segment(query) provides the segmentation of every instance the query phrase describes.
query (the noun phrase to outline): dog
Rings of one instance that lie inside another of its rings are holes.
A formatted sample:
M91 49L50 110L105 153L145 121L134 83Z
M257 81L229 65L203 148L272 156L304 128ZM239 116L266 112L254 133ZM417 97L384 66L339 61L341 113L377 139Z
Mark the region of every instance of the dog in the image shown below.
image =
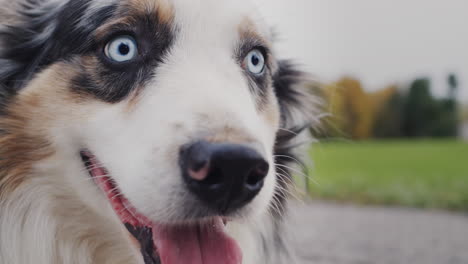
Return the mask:
M273 34L256 10L255 5L247 1L221 0L0 0L0 264L98 263L227 264L296 263L283 222L287 207L288 189L292 182L289 171L298 142L313 120L313 100L304 85L309 78L289 61L278 58L273 47Z

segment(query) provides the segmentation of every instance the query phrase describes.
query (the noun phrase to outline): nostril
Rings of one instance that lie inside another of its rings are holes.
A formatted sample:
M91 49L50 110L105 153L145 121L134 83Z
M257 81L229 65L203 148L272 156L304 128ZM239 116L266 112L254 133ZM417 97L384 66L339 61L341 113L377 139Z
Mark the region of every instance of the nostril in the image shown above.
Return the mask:
M246 183L249 187L253 188L257 188L259 184L263 182L264 179L267 175L269 171L269 164L263 161L253 169L248 175L246 179Z
M199 171L201 170L209 167L209 162L205 159L200 160L192 159L191 162L190 166L190 170L195 171Z
M209 162L207 161L202 161L192 165L191 168L188 169L188 173L191 178L198 181L202 181L206 179L208 175L210 167Z
M223 174L221 169L219 168L212 168L207 175L207 176L204 180L199 182L199 183L203 185L208 186L211 188L216 188L222 184L223 184Z
M183 146L180 151L180 164L189 179L197 181L203 181L207 177L210 170L210 156L211 154L209 150L203 142L196 142L198 143L188 146Z
M249 187L255 187L263 178L256 172L252 172L248 177L246 182Z

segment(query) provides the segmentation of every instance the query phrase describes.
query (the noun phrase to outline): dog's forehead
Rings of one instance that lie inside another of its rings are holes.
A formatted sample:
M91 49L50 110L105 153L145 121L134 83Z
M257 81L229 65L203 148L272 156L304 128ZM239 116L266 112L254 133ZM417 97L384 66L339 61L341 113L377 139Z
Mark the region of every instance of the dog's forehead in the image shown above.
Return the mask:
M255 34L255 38L264 40L264 44L269 44L270 37L267 30L252 4L250 1L242 0L197 0L193 1L181 0L172 0L171 2L174 7L174 13L175 23L178 27L178 32L184 39L181 40L184 46L188 45L190 50L197 49L225 49L227 53L232 51L241 39L249 33Z
M266 40L270 40L270 31L259 14L253 2L249 0L127 0L117 2L120 4L125 4L138 10L152 10L147 7L156 7L159 16L162 16L164 20L169 21L176 27L178 32L186 37L193 35L197 36L199 41L201 36L205 39L216 38L220 40L227 40L238 32L247 31L254 32ZM110 4L111 0L99 0L97 5Z
M193 0L189 1L185 0L167 0L173 5L177 21L185 26L192 27L202 26L206 29L217 31L227 30L234 27L247 26L247 21L258 28L259 31L265 31L261 27L259 16L253 3L247 0Z

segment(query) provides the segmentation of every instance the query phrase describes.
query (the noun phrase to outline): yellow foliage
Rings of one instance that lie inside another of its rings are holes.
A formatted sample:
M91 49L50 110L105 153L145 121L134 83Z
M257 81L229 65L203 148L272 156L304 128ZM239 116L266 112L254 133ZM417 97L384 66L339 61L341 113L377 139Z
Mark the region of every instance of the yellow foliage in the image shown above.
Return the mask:
M377 115L388 99L397 92L397 86L392 86L380 91L373 93L366 93L362 87L361 83L357 80L349 77L341 78L338 82L324 86L324 93L328 103L328 111L333 117L327 121L331 123L331 129L354 139L366 139L371 138L375 122Z
M371 103L373 104L373 112L376 113L380 112L388 101L393 96L398 92L398 88L396 85L392 85L382 90L376 91L378 92L370 93L369 95L371 99Z

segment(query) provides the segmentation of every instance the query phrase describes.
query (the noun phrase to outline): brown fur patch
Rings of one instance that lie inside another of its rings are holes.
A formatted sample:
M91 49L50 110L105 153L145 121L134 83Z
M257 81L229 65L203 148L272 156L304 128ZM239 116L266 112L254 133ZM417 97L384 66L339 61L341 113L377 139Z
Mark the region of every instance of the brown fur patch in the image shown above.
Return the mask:
M118 28L124 26L130 27L136 24L137 19L140 17L146 17L149 15L153 15L157 18L160 23L165 24L172 24L174 17L174 10L171 4L166 0L160 0L156 1L152 0L130 0L121 5L118 11L122 16L107 23L98 28L95 32L95 37L98 39L102 39L106 36L108 32L117 27Z
M218 142L225 143L227 142L232 143L243 144L255 142L254 139L243 130L230 126L226 126L214 133L206 139L207 141L212 142Z
M158 18L161 23L172 23L174 16L174 11L173 7L168 0L129 0L129 2L127 5L128 8L135 11L135 13L130 15L140 15L157 14Z
M138 104L140 100L140 96L141 92L143 89L142 87L137 87L134 91L133 90L129 96L129 99L127 100L126 111L129 113L133 111L136 107Z
M35 98L28 98L25 103L16 104L8 110L6 116L0 118L0 127L1 131L0 138L0 201L2 196L6 195L18 187L21 183L25 181L29 173L34 162L38 161L45 158L53 153L49 142L39 135L34 135L34 132L29 130L29 124L30 117L27 109L29 106L25 104L28 101L32 102L34 108L34 103L38 103Z
M52 122L62 116L62 118L72 118L73 115L61 111L73 112L73 105L84 99L76 96L71 96L67 87L67 80L73 75L73 71L65 64L53 66L44 72L29 86L24 88L6 108L5 113L0 118L0 196L6 195L15 189L26 180L31 171L34 164L54 154L54 150L48 137L46 132Z
M261 109L261 113L272 127L278 127L280 122L280 111L278 103L273 92L269 92L267 103L263 105L263 108Z
M131 27L136 22L135 17L129 16L125 16L112 21L103 25L96 29L94 36L98 39L103 39L107 36L108 32L112 31L113 28L117 28L123 26Z
M255 24L249 17L245 17L239 25L238 30L240 37L241 40L245 40L252 39L256 40L264 45L269 48L271 48L271 44L269 40L261 34L259 32L256 25Z
M173 7L172 4L170 4L168 0L159 0L157 10L160 21L168 24L173 22L174 16L175 16L175 12Z
M238 31L242 34L242 33L251 32L256 32L256 28L255 24L250 17L244 17L244 18L241 22L238 27Z

